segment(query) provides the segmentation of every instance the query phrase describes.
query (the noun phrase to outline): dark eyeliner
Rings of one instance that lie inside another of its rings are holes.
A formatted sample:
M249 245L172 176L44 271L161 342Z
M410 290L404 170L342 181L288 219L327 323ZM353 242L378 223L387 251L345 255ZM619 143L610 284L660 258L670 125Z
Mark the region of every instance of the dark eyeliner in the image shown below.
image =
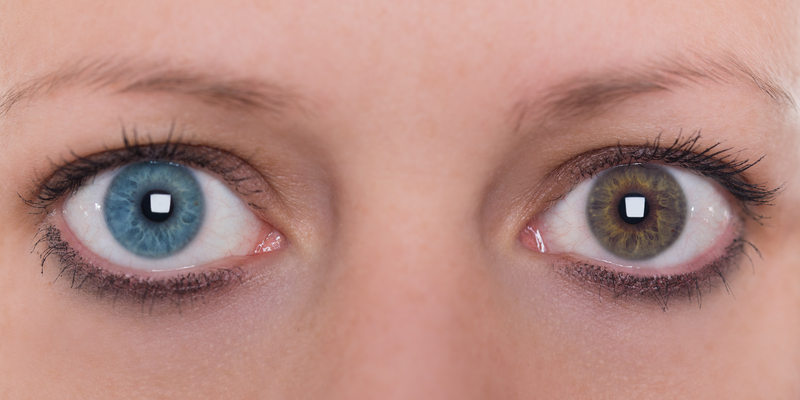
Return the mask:
M63 239L61 231L45 219L41 224L34 239L33 251L39 252L42 275L49 259L55 261L56 275L53 281L62 281L72 288L89 292L97 296L111 299L114 304L121 302L141 304L143 311L162 303L175 305L179 311L182 304L230 289L242 283L248 276L244 269L237 267L208 269L165 278L156 278L112 272L94 265ZM231 153L210 147L193 145L183 142L181 138L173 139L174 125L163 143L156 143L150 138L143 143L135 130L129 135L123 127L122 134L122 148L84 157L71 152L73 160L64 162L60 165L53 165L54 172L35 183L28 198L20 195L24 203L33 208L32 214L48 215L64 197L74 193L96 175L107 170L142 161L166 161L206 170L216 174L238 193L245 197L264 192L263 186L256 183L263 178L244 161ZM261 208L253 202L248 202L252 208Z
M764 183L751 183L742 175L764 158L753 161L738 158L738 153L717 143L704 148L699 146L700 132L685 138L680 136L667 146L662 146L660 134L654 141L643 146L619 145L591 151L580 155L571 163L563 165L556 173L572 175L573 186L614 166L654 162L677 166L715 181L734 197L745 216L759 222L766 217L755 212L752 207L771 205L783 187L770 188ZM721 287L731 294L727 273L738 267L743 258L753 259L746 253L749 247L760 256L758 249L746 239L745 227L741 225L736 228L736 237L721 256L695 271L683 274L654 276L637 275L623 272L566 257L559 258L553 265L554 270L588 290L613 300L638 301L657 305L666 312L670 302L680 296L701 306L703 293ZM563 196L552 201L560 200Z
M122 131L122 149L111 150L88 157L80 156L71 151L73 160L53 165L54 173L35 183L30 196L20 196L25 203L37 210L33 213L47 213L52 205L66 195L74 192L88 180L105 170L141 161L159 161L174 162L210 171L220 176L241 195L246 196L263 192L264 190L249 184L260 177L253 171L248 171L247 163L229 152L209 147L184 143L180 137L173 139L174 125L170 130L166 140L162 143L154 143L151 137L143 143L135 130L129 135L123 126Z
M70 288L82 290L101 298L110 298L115 305L119 302L136 303L141 305L143 311L152 312L155 305L164 303L175 305L179 311L182 304L205 298L209 295L231 289L245 281L247 274L241 267L219 268L184 274L168 278L149 278L132 275L112 273L87 261L61 237L61 232L52 225L47 225L38 231L34 248L45 246L40 254L42 269L49 258L54 257L60 268L54 282L61 280L67 282Z
M627 301L636 300L654 303L666 312L671 301L679 297L695 303L701 308L703 295L714 289L721 288L732 294L732 289L726 277L732 268L738 267L743 257L749 258L746 252L748 246L758 253L757 248L751 243L741 238L737 238L725 249L723 255L695 271L683 274L655 276L643 276L616 271L584 262L563 258L554 263L553 268L564 276L603 298L608 297L614 301L619 300Z
M591 177L604 170L615 166L638 163L659 162L668 165L678 166L715 181L733 196L739 203L746 215L756 220L764 219L763 216L754 212L750 207L769 205L782 190L782 186L770 188L764 183L752 183L743 178L743 174L761 161L763 157L753 161L738 158L738 153L731 148L722 147L719 142L702 149L699 144L700 133L698 132L685 138L680 136L667 146L662 146L660 135L651 143L640 146L621 145L588 152L578 156L576 182Z

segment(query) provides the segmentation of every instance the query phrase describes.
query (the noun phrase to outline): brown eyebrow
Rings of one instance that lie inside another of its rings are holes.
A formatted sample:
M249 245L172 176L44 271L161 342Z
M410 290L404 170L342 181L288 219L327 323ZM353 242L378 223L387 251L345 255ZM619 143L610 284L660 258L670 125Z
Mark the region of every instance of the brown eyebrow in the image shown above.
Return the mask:
M116 93L149 92L157 92L188 96L215 106L242 111L263 111L271 113L279 113L288 108L304 109L298 96L287 88L258 79L225 77L217 76L192 68L167 66L163 63L142 64L123 61L100 61L98 62L83 62L65 66L54 71L28 80L18 84L0 96L0 116L7 114L13 107L24 101L47 95L69 86L84 86L95 90L110 89Z
M750 67L745 63L730 54L716 59L705 57L693 57L691 61L680 57L665 61L642 65L636 69L624 68L591 76L576 77L553 86L534 103L526 101L520 102L514 110L514 118L518 130L527 125L527 121L539 119L592 117L624 101L643 94L661 91L668 91L693 84L697 85L706 82L730 84L741 84L756 88L775 106L796 108L796 102L790 92L775 77Z

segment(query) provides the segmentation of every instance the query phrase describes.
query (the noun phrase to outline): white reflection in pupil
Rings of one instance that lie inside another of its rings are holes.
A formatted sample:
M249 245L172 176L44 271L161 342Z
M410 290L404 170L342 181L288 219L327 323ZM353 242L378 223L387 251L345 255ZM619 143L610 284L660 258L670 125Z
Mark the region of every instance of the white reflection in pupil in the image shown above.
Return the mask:
M164 190L157 189L159 190L151 190L144 195L141 202L141 211L144 217L148 220L157 223L162 223L168 221L171 217L174 211L172 203L172 194Z
M626 197L625 202L626 216L629 218L643 218L645 213L645 197Z
M167 194L151 194L150 199L151 213L169 213L171 204L171 195Z

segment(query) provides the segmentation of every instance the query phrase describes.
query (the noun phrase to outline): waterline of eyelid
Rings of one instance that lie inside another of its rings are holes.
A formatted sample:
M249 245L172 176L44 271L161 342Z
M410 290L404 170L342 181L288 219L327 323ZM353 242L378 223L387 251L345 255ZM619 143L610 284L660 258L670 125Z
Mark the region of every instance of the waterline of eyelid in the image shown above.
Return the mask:
M614 300L640 301L645 303L654 301L664 312L668 311L669 305L674 303L673 298L680 296L696 303L698 307L702 308L703 296L711 291L723 288L729 293L733 294L729 279L729 271L737 269L743 257L752 260L745 250L750 246L756 253L760 254L755 246L744 238L744 231L741 235L725 248L721 255L702 267L689 273L654 276L645 276L618 271L584 262L562 258L553 264L554 271L574 281L577 285L602 298L607 296Z
M150 312L156 301L163 301L178 306L183 302L233 288L241 284L251 276L247 271L239 266L206 268L197 271L160 277L119 273L106 268L97 266L93 261L86 259L66 241L61 236L61 231L53 225L45 225L38 230L33 250L38 252L41 259L42 273L44 274L46 264L57 268L53 282L64 281L70 288L91 292L99 298L112 294L114 304L118 304L120 300L127 299L136 303L150 303Z
M601 259L589 259L586 263L615 272L628 273L633 276L646 277L667 277L689 275L702 270L710 265L719 263L718 260L725 258L730 251L731 246L740 242L744 242L746 232L741 222L735 222L726 228L709 247L707 251L699 255L690 261L684 264L667 267L652 267L628 264L622 264L618 262Z

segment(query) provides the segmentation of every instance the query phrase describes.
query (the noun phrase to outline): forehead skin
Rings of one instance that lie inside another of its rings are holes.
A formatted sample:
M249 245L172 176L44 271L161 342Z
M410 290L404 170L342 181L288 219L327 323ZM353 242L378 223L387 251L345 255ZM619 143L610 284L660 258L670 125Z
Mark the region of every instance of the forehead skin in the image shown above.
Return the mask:
M232 79L257 80L281 86L301 99L293 138L277 138L246 116L217 125L248 126L243 134L220 133L228 146L270 155L270 139L321 156L316 161L331 188L330 224L306 223L328 240L310 240L314 263L307 285L314 289L285 304L301 304L286 312L246 302L231 312L165 321L140 316L129 318L78 304L56 308L11 286L11 266L25 265L38 274L36 258L15 253L30 244L9 227L0 230L0 272L7 301L0 309L0 386L10 393L57 398L93 397L252 398L646 398L674 392L666 398L779 398L799 393L800 345L796 315L799 273L792 263L800 213L789 208L771 232L755 227L765 259L756 276L741 275L739 301L712 299L699 310L666 313L617 308L554 293L559 286L532 295L520 289L542 289L538 283L507 284L495 264L518 258L484 251L502 240L512 244L521 227L500 228L507 198L523 196L519 181L542 180L551 169L582 151L626 141L636 145L650 138L654 127L706 129L737 149L750 148L750 156L770 155L755 173L786 185L782 199L798 201L796 120L790 105L775 105L756 87L739 81L672 90L666 95L582 121L536 120L518 130L520 103L535 109L552 89L567 80L680 59L732 56L796 94L798 18L795 4L776 2L569 1L551 2L498 1L392 2L2 1L0 11L0 93L12 93L26 83L76 64L106 61L193 69ZM66 86L18 101L0 121L0 171L2 192L17 193L36 175L26 164L47 165L40 153L58 159L66 147L86 156L116 138L74 129L102 118L102 127L136 115L160 124L191 114L182 105L160 109L162 98L135 98L123 104L107 93ZM33 235L10 210L8 206L0 216ZM501 239L481 240L478 225ZM38 284L30 293L49 293L36 274ZM222 139L200 138L204 143L222 145ZM4 208L18 197L2 195ZM512 195L485 196L506 190Z

